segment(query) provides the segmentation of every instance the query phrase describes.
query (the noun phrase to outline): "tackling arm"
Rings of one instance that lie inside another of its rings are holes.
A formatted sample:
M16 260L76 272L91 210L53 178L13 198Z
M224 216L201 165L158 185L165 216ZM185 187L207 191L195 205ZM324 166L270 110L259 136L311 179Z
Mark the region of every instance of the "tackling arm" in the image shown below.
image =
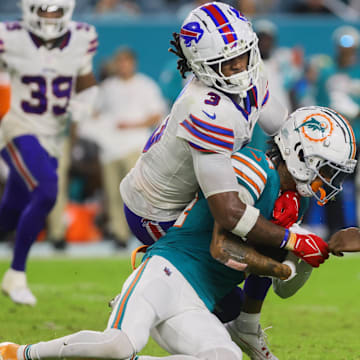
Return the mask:
M212 256L217 260L227 266L236 270L249 272L258 275L276 277L283 280L288 279L291 275L291 270L289 266L285 265L259 253L253 248L231 233L221 228L219 224L215 222L210 250Z
M239 198L238 185L232 167L230 158L218 153L212 154L205 154L201 153L196 150L192 150L194 169L199 184L208 202L212 214L215 220L225 229L242 238L252 245L264 245L283 248L294 252L296 256L300 257L312 266L317 267L328 258L328 249L327 245L321 238L314 235L309 236L301 234L294 233L265 219L255 207L245 203Z
M244 237L255 244L260 244L277 247L280 246L285 235L285 229L270 222L260 215L257 209L250 205L244 203L239 197L239 186L229 157L216 153L211 154L203 153L191 148L192 155L195 173L199 184L208 202L212 214L215 220L225 229L232 232L237 236Z
M239 199L238 192L232 191L227 192L217 193L207 198L210 209L216 221L225 229L232 232L236 235L240 235L235 232L235 229L239 221L245 213L246 208L251 206L245 204ZM285 235L285 229L272 223L259 214L258 214L257 218L253 219L255 221L254 225L246 235L247 242L254 245L266 245L276 247L280 247L280 246Z
M275 135L279 130L288 117L288 111L286 107L276 98L272 93L267 103L263 108L260 114L258 122L263 131L267 134L271 136Z

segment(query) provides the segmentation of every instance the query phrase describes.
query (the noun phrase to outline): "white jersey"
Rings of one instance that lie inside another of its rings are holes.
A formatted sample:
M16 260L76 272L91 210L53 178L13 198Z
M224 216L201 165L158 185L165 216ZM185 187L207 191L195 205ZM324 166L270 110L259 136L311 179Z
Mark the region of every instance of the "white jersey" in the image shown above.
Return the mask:
M58 46L50 49L43 45L42 41L24 28L22 22L12 22L10 23L0 23L0 67L10 74L12 96L10 112L1 121L1 129L3 140L2 146L16 137L26 134L36 135L43 147L52 155L56 156L60 139L63 134L68 116L68 109L69 101L74 91L77 76L87 74L92 71L92 59L97 47L97 35L94 27L84 23L71 22L69 30L59 41Z
M252 88L245 99L239 98L237 102L227 95L213 88L207 86L194 77L184 89L175 103L170 114L154 132L147 143L141 156L134 167L121 183L120 190L124 201L129 208L138 215L155 221L170 221L176 219L179 214L193 198L195 193L199 188L194 169L191 151L191 146L201 152L214 153L220 153L229 158L233 152L241 148L250 141L255 124L269 97L266 78L262 75L257 85Z

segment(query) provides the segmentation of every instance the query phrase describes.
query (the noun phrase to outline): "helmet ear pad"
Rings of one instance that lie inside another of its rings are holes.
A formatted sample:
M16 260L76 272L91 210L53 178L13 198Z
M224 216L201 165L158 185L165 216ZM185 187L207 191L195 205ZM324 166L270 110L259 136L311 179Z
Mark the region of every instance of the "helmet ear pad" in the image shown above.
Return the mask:
M65 34L68 30L75 5L75 0L22 0L21 3L24 25L28 30L46 41L58 38ZM52 12L57 8L62 11L62 15L59 17L41 16L41 11L46 11L47 7Z
M261 61L260 53L258 47L258 39L252 28L251 23L234 8L226 4L214 2L200 6L191 12L182 25L180 33L180 45L189 66L197 77L205 84L216 88L224 92L238 94L246 97L246 92L254 86L258 81ZM222 63L242 55L249 51L249 58L247 70L226 77L221 71L221 67ZM218 22L219 16L222 20L221 27ZM215 66L220 71L214 71Z

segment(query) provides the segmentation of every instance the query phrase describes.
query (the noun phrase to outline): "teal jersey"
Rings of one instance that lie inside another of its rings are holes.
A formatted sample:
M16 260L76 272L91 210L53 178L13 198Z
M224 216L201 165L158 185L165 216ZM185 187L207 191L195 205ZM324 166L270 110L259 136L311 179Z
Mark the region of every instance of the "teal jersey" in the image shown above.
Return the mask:
M244 273L229 268L212 258L209 249L213 231L214 221L204 195L200 192L197 196L182 213L173 227L169 229L167 233L148 249L143 260L154 255L159 255L169 260L183 275L192 286L211 312L213 311L215 304L244 280ZM272 163L262 151L246 147L233 154L232 159L233 167L236 173L239 184L248 190L261 214L268 219L271 219L274 203L280 192L280 181L279 176Z
M263 131L258 123L256 123L254 127L252 138L249 144L248 145L257 149L261 150L265 152L268 150L269 146L267 142L270 138L267 134Z

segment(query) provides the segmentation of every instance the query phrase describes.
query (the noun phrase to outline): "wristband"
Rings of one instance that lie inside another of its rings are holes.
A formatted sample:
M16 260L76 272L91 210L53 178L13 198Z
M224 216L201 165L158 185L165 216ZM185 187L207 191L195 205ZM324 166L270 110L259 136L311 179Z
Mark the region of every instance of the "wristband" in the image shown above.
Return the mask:
M288 241L289 240L290 232L287 228L285 231L285 233L284 237L280 245L280 248L284 248Z
M243 214L236 225L232 230L231 232L238 236L239 236L245 239L246 235L251 231L255 224L260 214L259 210L254 207L247 204L245 210Z
M286 243L284 247L287 250L294 250L296 241L297 239L297 235L295 233L289 232L289 234L290 234Z

